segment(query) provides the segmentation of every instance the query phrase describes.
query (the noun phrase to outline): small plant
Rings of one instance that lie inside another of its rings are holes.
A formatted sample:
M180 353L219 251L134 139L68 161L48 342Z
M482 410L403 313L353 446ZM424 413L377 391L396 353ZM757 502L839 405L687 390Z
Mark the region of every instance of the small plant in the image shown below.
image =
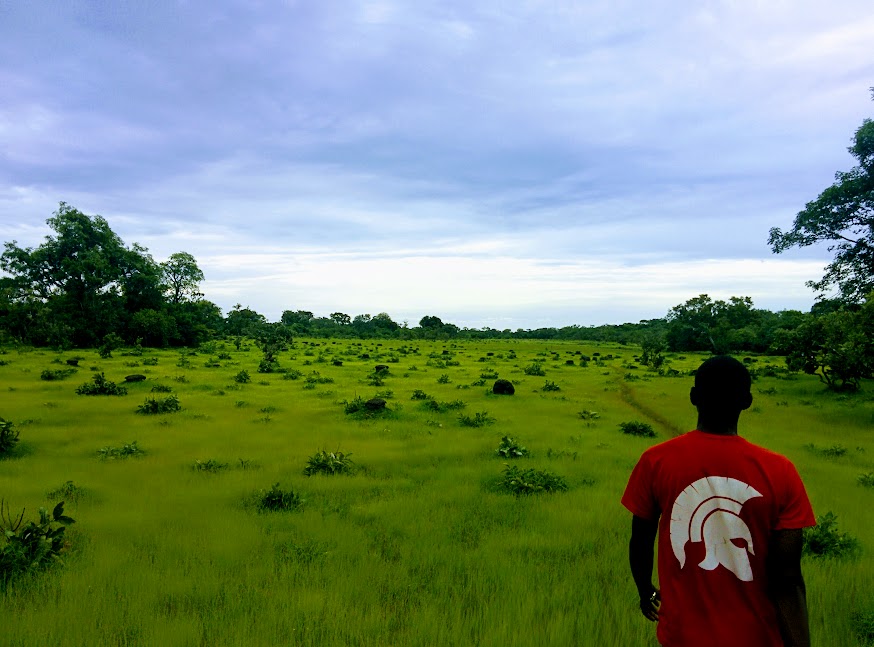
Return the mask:
M6 454L10 452L18 442L19 438L19 432L14 429L14 422L0 418L0 455Z
M199 472L206 472L215 473L228 468L230 464L221 462L215 459L210 459L203 461L199 460L195 460L192 466L192 469Z
M545 376L546 374L541 364L537 362L533 362L533 363L525 367L523 371L526 375L535 376Z
M296 369L291 369L283 374L282 379L287 380L296 380L302 377L303 373Z
M498 456L509 459L516 458L527 457L530 452L513 438L508 436L503 436L499 446L495 452Z
M305 382L308 384L327 384L334 383L334 379L330 377L323 376L322 377L318 371L312 371L312 373L306 377Z
M499 489L518 496L534 494L544 492L552 492L565 491L569 488L563 477L544 470L537 470L532 468L521 470L518 466L505 464L505 470L499 482Z
M329 452L322 450L308 458L304 474L310 476L320 473L330 475L343 474L347 474L352 472L354 464L350 457L351 453L335 452Z
M422 390L416 389L413 393L411 397L412 400L429 400L433 397L429 395Z
M146 399L143 404L139 405L136 410L137 413L149 415L177 412L182 409L178 396L174 394L163 398L159 398L151 397Z
M248 371L244 370L239 371L234 377L234 381L239 384L243 384L251 382L251 377Z
M55 501L60 500L76 502L85 497L85 491L82 487L75 485L72 480L68 480L64 484L53 490L49 491L46 495L49 500Z
M647 423L636 421L631 421L629 422L624 422L619 425L622 431L622 433L641 437L656 437L656 433L652 426Z
M142 365L147 366L157 366L158 362L158 358L156 357L149 357L142 359Z
M451 382L451 380L448 374L442 374L438 377L437 382L439 384L447 384Z
M820 447L812 443L805 444L804 448L817 455L827 458L837 458L845 455L848 451L846 447L837 443L827 447Z
M107 380L102 372L96 373L92 376L93 382L80 385L75 392L80 395L96 395L119 396L127 394L127 389L111 381Z
M870 609L862 611L855 611L851 616L851 623L854 630L860 643L865 646L874 645L874 609Z
M578 416L583 420L589 421L599 419L601 415L597 412L588 410L583 410L578 412Z
M56 381L65 379L78 371L74 368L65 368L63 369L56 369L54 370L48 369L41 371L40 379L46 381Z
M137 440L132 442L119 448L108 446L99 449L97 452L100 458L104 460L111 459L124 459L132 457L142 457L146 452L138 447Z
M553 381L547 380L541 390L549 392L556 392L562 389Z
M12 517L4 502L0 499L0 533L5 541L0 550L0 590L5 589L15 578L28 573L45 569L56 563L67 546L64 536L66 526L75 522L72 518L64 515L64 502L59 502L50 513L44 508L39 509L40 518L38 523L30 521L22 526L25 510L17 517Z
M874 472L869 472L861 474L857 477L857 482L861 485L865 487L870 487L874 488Z
M816 518L817 525L803 529L803 545L802 554L816 558L842 558L855 556L859 550L859 541L849 533L839 531L837 527L837 517L833 512L828 512Z
M494 417L489 416L487 412L483 411L484 412L476 412L473 417L466 414L459 414L458 421L462 426L473 427L480 427L495 423Z
M301 496L292 490L284 491L279 488L278 482L273 485L271 489L266 491L262 490L257 498L256 507L263 512L288 511L296 510L303 506L304 501Z
M151 392L156 393L172 393L172 387L166 385L157 384L151 387Z
M498 379L499 376L497 372L493 370L489 370L481 373L480 378L484 380L491 380Z

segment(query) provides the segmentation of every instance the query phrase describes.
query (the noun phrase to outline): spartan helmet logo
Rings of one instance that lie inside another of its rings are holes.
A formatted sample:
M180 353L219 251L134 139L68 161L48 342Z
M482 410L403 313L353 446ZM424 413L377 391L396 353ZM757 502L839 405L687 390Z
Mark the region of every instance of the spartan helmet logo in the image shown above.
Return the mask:
M750 529L738 515L743 504L748 500L762 495L752 487L736 479L726 477L710 476L698 480L686 487L676 499L671 513L670 530L671 545L682 569L686 562L685 548L686 542L704 542L706 551L705 559L699 563L700 567L711 572L721 564L742 581L753 581L753 574L747 553L755 555ZM746 549L734 545L731 539L742 539L746 541Z

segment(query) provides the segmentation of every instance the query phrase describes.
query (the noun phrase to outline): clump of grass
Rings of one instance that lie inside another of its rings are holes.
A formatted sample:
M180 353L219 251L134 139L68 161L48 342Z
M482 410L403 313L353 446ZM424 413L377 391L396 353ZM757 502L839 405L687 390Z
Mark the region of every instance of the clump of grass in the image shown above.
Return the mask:
M75 485L72 480L69 480L60 486L46 493L48 499L53 501L62 500L76 502L85 497L85 491L82 487Z
M221 462L215 459L209 459L204 461L199 460L195 460L192 466L193 471L215 473L227 469L230 465L227 463Z
M64 502L59 502L50 513L44 508L39 509L40 518L38 523L33 521L23 524L25 509L16 517L11 516L4 502L0 499L0 534L6 542L0 547L0 590L4 590L18 577L31 572L44 570L56 563L66 547L64 535L66 526L76 522L63 514Z
M865 646L874 645L874 609L858 610L853 613L851 617L851 623L854 631L860 643Z
M46 381L53 381L62 380L76 373L78 369L72 368L54 369L48 369L41 371L40 379Z
M628 421L619 424L622 433L640 437L656 437L656 432L650 424L639 421Z
M92 375L93 382L80 385L75 392L80 395L98 395L119 396L127 394L127 389L105 378L104 374L102 372Z
M434 398L420 389L416 389L411 396L411 400L429 400Z
M447 384L451 382L451 380L448 374L442 374L438 377L437 382L439 384Z
M352 453L337 452L328 452L325 450L321 450L307 459L307 465L304 470L305 475L310 476L317 474L337 475L338 474L350 474L353 470L354 464L350 457Z
M19 432L14 429L14 422L0 418L0 455L6 454L12 451L19 439Z
M848 451L846 447L840 444L835 444L825 447L818 446L812 443L808 443L803 447L812 453L825 458L837 458L845 455Z
M597 412L588 410L583 410L578 412L578 416L583 420L589 421L599 419L601 415Z
M532 468L521 470L518 466L505 464L505 468L499 483L499 489L517 496L535 494L544 492L549 493L553 492L566 491L568 487L565 478L545 470L539 470Z
M562 389L553 381L547 380L541 390L549 392L556 392Z
M514 438L507 436L503 436L500 444L495 452L498 456L509 459L527 457L529 454L529 450L523 446Z
M151 387L151 392L156 393L172 393L172 387L167 385L157 384Z
M96 451L101 459L124 459L132 457L141 457L145 455L145 451L138 447L137 440L119 447L105 446Z
M244 370L240 370L234 377L234 381L239 384L243 384L251 382L251 377L248 371Z
M480 379L485 380L491 380L498 379L499 375L497 371L492 370L483 371L480 375Z
M488 415L486 411L477 412L472 416L465 414L459 414L458 421L462 426L473 427L481 427L492 424L496 421L494 418Z
M303 376L302 372L296 369L290 369L282 375L282 379L287 380L296 380Z
M256 506L260 512L293 511L302 507L304 501L300 495L292 490L284 491L279 487L278 482L272 486L270 490L262 490L257 497Z
M854 557L858 552L860 547L858 539L846 532L839 532L837 525L837 516L831 511L816 518L817 525L803 529L803 555L819 558L837 558Z
M427 410L442 413L452 410L459 410L463 409L468 405L463 401L458 399L447 402L430 399L423 402L422 407Z
M305 382L308 384L327 384L334 383L334 379L330 377L323 376L317 371L312 371L312 373L306 377Z
M177 395L173 394L164 398L157 398L151 397L146 399L143 404L139 405L136 410L137 413L150 415L177 412L182 410L182 408Z
M874 488L874 472L869 472L861 474L857 477L857 482L861 485L865 487L870 487Z

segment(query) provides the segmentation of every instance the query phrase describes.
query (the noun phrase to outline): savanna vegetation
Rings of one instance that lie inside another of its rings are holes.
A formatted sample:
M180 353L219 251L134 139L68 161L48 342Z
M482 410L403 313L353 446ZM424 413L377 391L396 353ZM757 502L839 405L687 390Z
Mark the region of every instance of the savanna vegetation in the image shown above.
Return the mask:
M229 339L184 350L119 347L107 358L97 350L6 349L0 371L5 452L0 457L0 488L6 537L0 605L5 645L257 645L612 644L655 645L653 627L640 617L627 566L628 515L618 502L632 466L645 448L695 425L689 398L690 373L705 355L664 352L658 368L643 365L640 346L521 340L414 341L295 340L274 349L275 371L258 372L265 353L254 341ZM782 357L746 356L756 376L754 407L741 419L746 437L787 455L797 464L822 524L808 539L804 565L816 644L864 645L874 609L874 573L869 554L874 542L874 445L871 441L874 404L866 379L858 392L826 391L815 377L787 370ZM39 561L22 560L21 528L41 532ZM42 372L68 366L75 359L77 373L62 380L41 380ZM127 391L94 397L76 391L99 382ZM514 386L513 395L492 393L499 378Z

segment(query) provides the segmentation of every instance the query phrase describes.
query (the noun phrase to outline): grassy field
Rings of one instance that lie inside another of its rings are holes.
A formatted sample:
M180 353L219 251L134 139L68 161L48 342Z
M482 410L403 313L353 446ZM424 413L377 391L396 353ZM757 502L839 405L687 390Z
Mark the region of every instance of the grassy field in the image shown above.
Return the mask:
M72 545L63 566L0 591L3 645L82 645L401 645L656 645L653 626L641 617L626 561L630 516L618 503L631 469L644 448L695 426L695 411L688 402L689 377L662 377L633 366L636 348L553 342L298 342L278 358L281 367L301 374L257 374L261 352L228 344L191 354L160 350L102 360L94 351L37 351L0 354L0 416L16 423L22 438L12 456L0 462L0 498L32 519L40 508L65 497ZM814 377L761 378L754 384L755 406L741 418L742 436L791 457L801 473L817 514L836 512L841 528L860 538L862 555L850 561L806 559L804 564L815 645L861 645L851 622L854 612L874 612L874 488L860 486L856 477L874 469L874 401L869 390L851 397L827 393ZM514 464L551 471L567 480L566 492L515 497L498 488L506 461L495 452L503 436L513 436L531 452ZM350 452L356 468L352 475L304 476L308 458L320 450ZM75 393L97 370L119 383L132 372L146 375L123 396L82 396ZM254 501L274 484L300 494L306 502L295 512L260 512ZM182 405L180 412L157 415L135 413L147 398L171 395L151 392L154 385L170 386ZM380 394L390 411L368 419L345 413L345 402ZM142 457L102 459L97 450L135 442L146 452ZM659 434L654 440L622 435L619 422L648 421ZM42 371L62 369L71 357L80 357L78 373L58 382L41 380ZM417 389L444 403L462 400L465 408L435 411L411 397ZM514 397L489 394L495 373L516 383ZM475 416L485 412L494 422L477 428L461 425L459 415ZM672 358L671 366L681 372L698 366L702 357ZM369 383L376 364L390 366L382 385ZM211 459L228 467L214 471L194 469ZM606 359L580 367L580 353ZM543 376L525 374L534 363L542 364ZM834 444L846 448L842 456L827 456ZM246 384L234 380L243 369L252 377ZM72 480L67 495L51 494Z

